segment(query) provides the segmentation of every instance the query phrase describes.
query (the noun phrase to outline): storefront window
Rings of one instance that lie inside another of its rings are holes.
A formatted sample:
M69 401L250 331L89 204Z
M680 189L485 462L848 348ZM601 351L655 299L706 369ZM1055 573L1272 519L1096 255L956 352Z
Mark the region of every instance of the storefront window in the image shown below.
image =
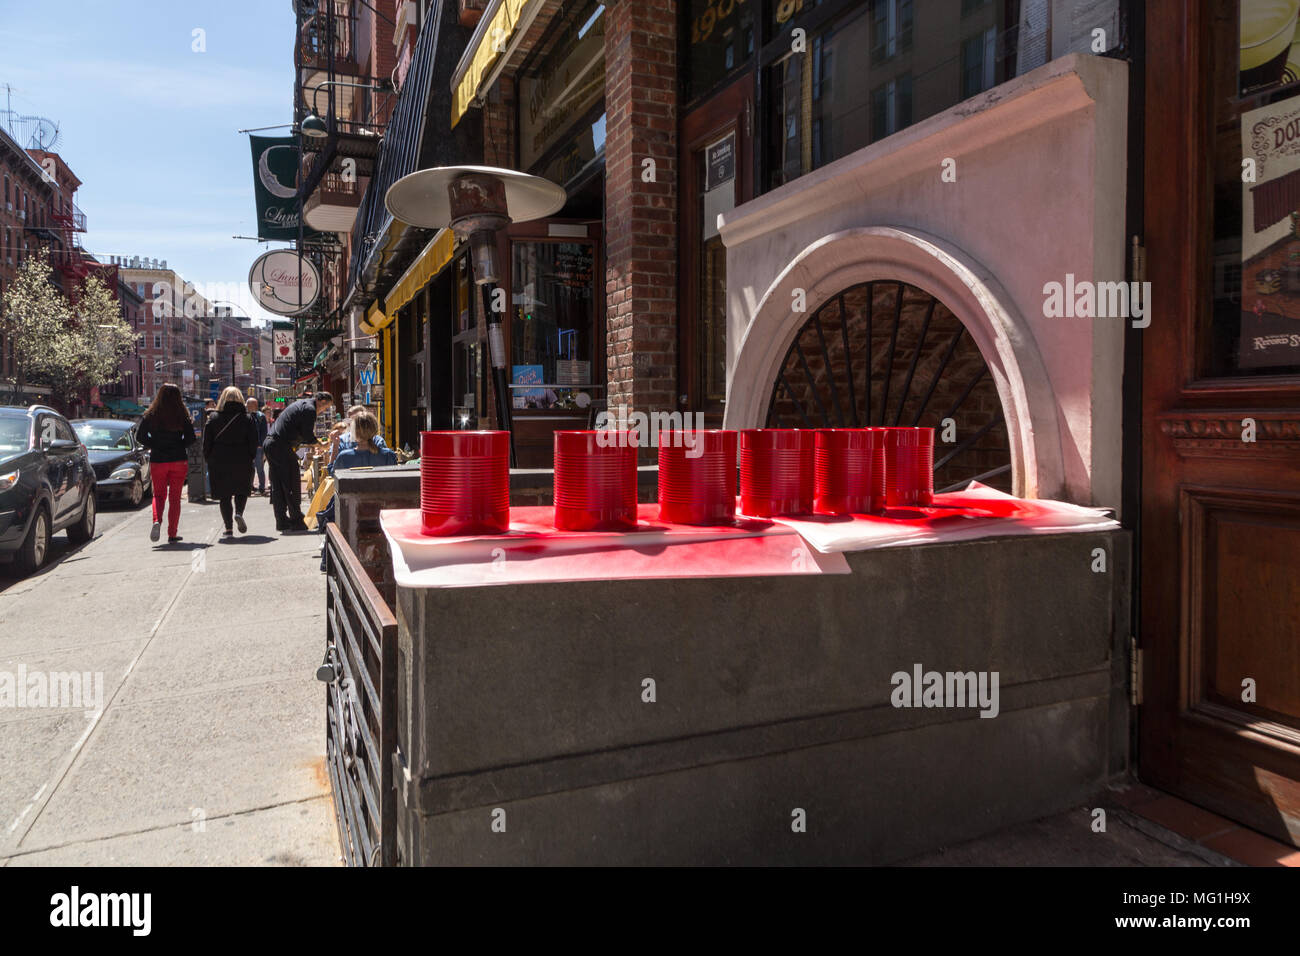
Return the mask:
M1215 33L1213 119L1215 182L1213 262L1213 307L1208 348L1198 364L1208 377L1300 374L1300 37L1296 34L1300 4L1291 0L1244 0L1239 4L1223 3L1221 23L1239 22L1240 32L1223 27Z
M1097 0L1052 21L1049 0L871 0L837 13L841 5L811 0L773 0L760 66L765 73L763 188L774 188L1070 52L1112 52L1122 42L1118 0Z
M760 0L692 0L688 5L689 30L687 44L684 99L687 103L703 98L721 86L751 62L754 50L754 12Z
M514 408L576 408L579 393L593 384L594 294L594 246L587 243L518 240L511 243L512 274L511 381Z

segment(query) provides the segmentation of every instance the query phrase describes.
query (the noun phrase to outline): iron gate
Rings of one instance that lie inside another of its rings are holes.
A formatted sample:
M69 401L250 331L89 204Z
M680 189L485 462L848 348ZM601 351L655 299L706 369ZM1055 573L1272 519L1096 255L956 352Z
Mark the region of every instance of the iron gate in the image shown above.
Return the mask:
M327 589L327 649L317 677L327 683L326 708L326 761L332 787L336 819L345 861L350 866L396 866L396 793L393 783L393 756L396 752L397 622L392 612L374 586L334 522L326 525Z

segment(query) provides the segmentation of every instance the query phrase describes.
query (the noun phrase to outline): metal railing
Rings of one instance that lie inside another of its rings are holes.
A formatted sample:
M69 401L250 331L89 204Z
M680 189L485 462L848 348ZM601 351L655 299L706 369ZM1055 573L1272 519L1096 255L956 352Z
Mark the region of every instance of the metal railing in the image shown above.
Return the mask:
M336 819L345 860L351 866L396 866L396 791L392 775L396 746L397 621L334 522L326 525L327 609L327 644L325 658L316 675L326 683L326 763L332 786Z

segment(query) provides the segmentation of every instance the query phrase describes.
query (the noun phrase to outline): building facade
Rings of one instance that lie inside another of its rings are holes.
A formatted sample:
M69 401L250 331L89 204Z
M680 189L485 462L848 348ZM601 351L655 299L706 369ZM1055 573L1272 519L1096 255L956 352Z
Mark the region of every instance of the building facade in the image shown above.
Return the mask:
M498 237L508 391L519 465L547 465L551 431L596 424L596 412L695 413L726 427L920 424L937 428L936 489L979 481L1028 497L1051 497L1113 509L1137 537L1131 643L1116 665L1134 668L1136 771L1144 779L1285 840L1300 842L1300 684L1291 679L1300 563L1295 476L1300 453L1300 307L1293 306L1297 170L1288 132L1300 124L1298 4L1229 0L1126 0L1072 5L1033 0L658 0L606 2L402 3L394 48L405 71L350 234L338 243L348 273L336 306L334 380L377 399L390 441L415 447L422 428L496 426L487 318L467 250L449 230L410 228L385 213L384 194L401 175L435 165L494 165L542 176L565 187L567 203L551 218L513 224Z

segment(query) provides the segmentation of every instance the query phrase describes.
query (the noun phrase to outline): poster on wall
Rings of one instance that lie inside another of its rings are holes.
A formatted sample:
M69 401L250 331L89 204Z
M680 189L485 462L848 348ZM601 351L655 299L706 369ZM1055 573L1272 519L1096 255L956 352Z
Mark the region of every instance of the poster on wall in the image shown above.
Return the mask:
M1300 0L1240 0L1239 63L1239 84L1241 96L1251 95L1294 82L1300 77L1300 46L1297 42L1297 22L1300 11Z
M512 370L512 384L526 386L536 385L541 386L544 382L542 365L513 365ZM538 387L536 388L520 388L512 389L513 401L513 407L520 408L539 407L546 395L546 389Z
M1300 239L1296 233L1300 217L1300 97L1295 97L1241 114L1243 160L1242 227L1241 332L1237 365L1247 369L1300 363Z

